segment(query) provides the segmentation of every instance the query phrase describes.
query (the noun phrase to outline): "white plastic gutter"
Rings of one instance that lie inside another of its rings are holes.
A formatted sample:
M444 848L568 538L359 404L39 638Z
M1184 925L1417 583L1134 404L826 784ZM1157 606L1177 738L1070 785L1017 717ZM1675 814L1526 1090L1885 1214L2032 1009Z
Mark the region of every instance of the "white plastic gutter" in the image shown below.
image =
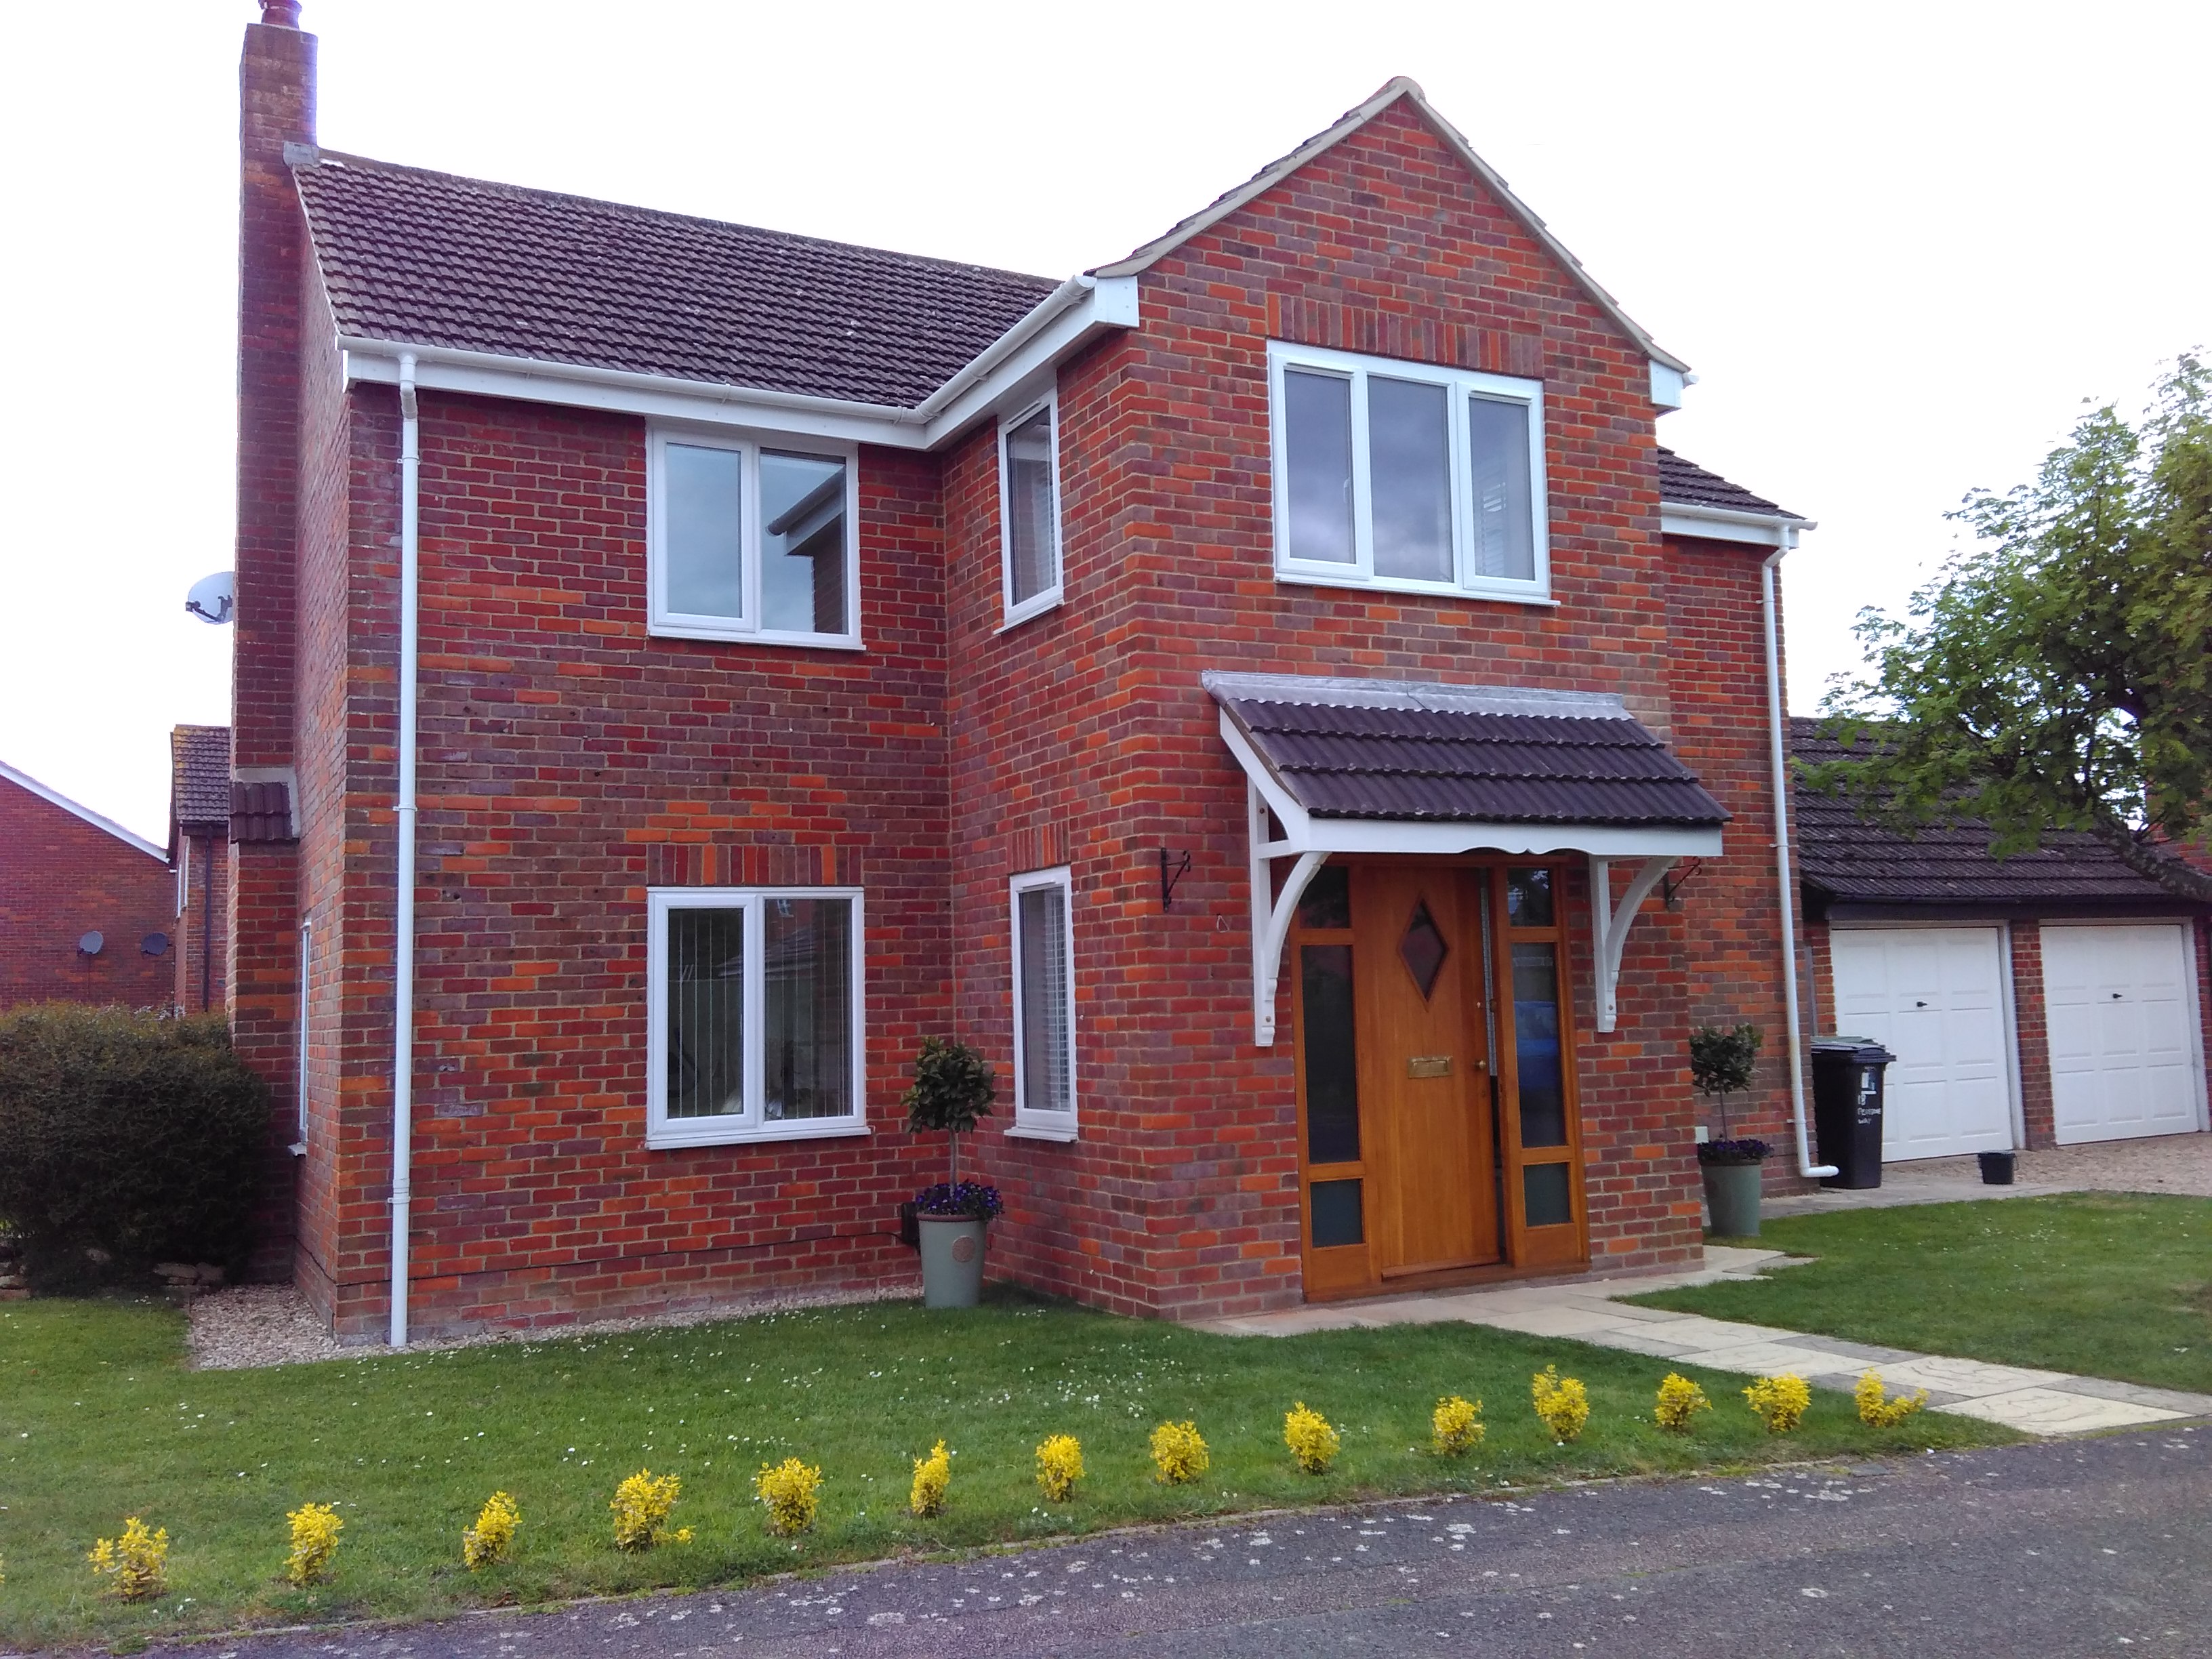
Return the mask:
M409 1239L411 1188L411 1106L416 787L419 422L413 353L400 356L398 387L402 417L400 503L400 648L398 702L394 992L393 1127L389 1343L397 1348L408 1342Z
M1804 1060L1804 1036L1802 1033L1795 921L1796 898L1789 836L1790 788L1784 695L1780 666L1776 568L1790 549L1793 530L1778 529L1776 550L1761 562L1761 583L1775 825L1776 869L1782 930L1782 955L1793 1121L1799 1173L1808 1180L1838 1174L1837 1166L1814 1164L1808 1135Z

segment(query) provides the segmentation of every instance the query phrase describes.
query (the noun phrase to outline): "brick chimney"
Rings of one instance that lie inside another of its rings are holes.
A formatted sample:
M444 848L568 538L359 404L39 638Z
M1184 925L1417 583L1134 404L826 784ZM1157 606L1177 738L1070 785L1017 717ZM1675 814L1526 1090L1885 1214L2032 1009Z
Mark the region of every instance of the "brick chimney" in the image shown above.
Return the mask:
M235 609L234 613L233 774L258 782L280 777L293 789L295 624L295 567L300 445L301 325L305 223L285 150L314 143L315 38L299 31L297 0L263 0L263 21L246 27L240 67L240 179ZM284 1149L295 1137L298 968L298 864L296 843L289 839L240 838L233 834L228 908L232 1030L237 1052L270 1086L272 1110L270 1154L254 1265L258 1276L290 1276L294 1163Z

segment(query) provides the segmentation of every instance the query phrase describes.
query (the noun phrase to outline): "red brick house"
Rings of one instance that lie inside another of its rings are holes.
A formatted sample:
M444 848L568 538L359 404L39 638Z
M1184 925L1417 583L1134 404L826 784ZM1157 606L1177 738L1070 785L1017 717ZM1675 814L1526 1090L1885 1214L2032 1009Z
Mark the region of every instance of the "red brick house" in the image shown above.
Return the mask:
M232 1002L238 1042L276 1086L298 1280L344 1339L912 1285L895 1206L943 1168L944 1149L904 1133L897 1098L921 1037L957 1034L997 1065L1002 1106L971 1152L1011 1204L991 1248L996 1275L1121 1311L1194 1318L1414 1285L1680 1262L1701 1248L1685 1034L1695 1023L1753 1018L1775 1035L1753 1118L1789 1137L1796 1001L1773 813L1781 763L1772 564L1805 522L1662 451L1655 427L1686 378L1403 80L1133 256L1060 283L392 166L317 148L311 39L274 3L246 40L234 769L260 829L234 847Z
M228 1007L228 935L232 791L230 732L228 727L179 725L171 732L172 782L168 860L177 879L173 1003L191 1014Z
M12 767L0 763L0 1010L50 1000L161 1008L170 1002L173 884L160 848Z
M2034 851L1995 859L1985 827L1974 822L1932 825L1909 837L1868 820L1846 800L1801 789L1797 797L1806 933L1815 986L1812 1011L1823 1027L1878 1039L1896 1055L1885 1085L1884 1161L2203 1131L2208 1127L2205 1060L2212 1007L2212 908L2188 902L2129 869L2112 850L2083 832L2051 831ZM1845 751L1812 720L1793 721L1793 754L1807 764L1837 761Z

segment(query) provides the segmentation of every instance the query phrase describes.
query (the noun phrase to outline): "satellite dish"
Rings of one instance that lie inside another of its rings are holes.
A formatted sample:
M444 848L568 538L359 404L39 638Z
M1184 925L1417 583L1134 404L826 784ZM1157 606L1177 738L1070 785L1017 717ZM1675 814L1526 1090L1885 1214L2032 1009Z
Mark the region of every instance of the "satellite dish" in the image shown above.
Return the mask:
M155 932L143 936L140 946L143 954L150 957L160 957L168 951L171 941L165 933Z
M228 623L232 619L234 607L234 580L233 571L221 571L203 578L189 589L185 604L186 611L211 624Z
M77 943L78 951L88 957L98 956L103 949L105 944L104 936L100 932L94 930L87 932L81 936Z

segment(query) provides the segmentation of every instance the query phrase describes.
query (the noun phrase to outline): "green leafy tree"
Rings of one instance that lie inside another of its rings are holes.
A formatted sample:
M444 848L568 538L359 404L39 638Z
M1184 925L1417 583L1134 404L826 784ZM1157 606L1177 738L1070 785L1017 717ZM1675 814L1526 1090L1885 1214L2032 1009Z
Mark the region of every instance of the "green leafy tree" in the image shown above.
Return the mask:
M1717 1097L1722 1117L1722 1139L1729 1139L1728 1095L1748 1090L1753 1081L1755 1060L1762 1043L1760 1030L1753 1024L1745 1024L1729 1029L1705 1027L1692 1030L1688 1042L1692 1081L1700 1092L1710 1097Z
M910 1132L946 1132L951 1142L952 1182L958 1182L957 1137L975 1129L981 1116L988 1115L996 1093L993 1067L980 1054L955 1039L926 1037L915 1060L912 1081L902 1097Z
M2182 356L2159 386L2152 410L2137 428L2107 405L2082 419L2032 482L2002 494L1973 493L1951 516L1972 529L1977 544L1913 596L1903 622L1868 610L1856 624L1875 676L1831 693L1829 728L1856 752L1806 773L1813 787L1844 793L1875 820L1906 830L1934 822L1983 821L1998 856L2033 848L2050 829L2088 831L2138 872L2187 898L2212 901L2212 876L2185 861L2178 848L2205 843L2212 801L2212 376L2197 356Z

